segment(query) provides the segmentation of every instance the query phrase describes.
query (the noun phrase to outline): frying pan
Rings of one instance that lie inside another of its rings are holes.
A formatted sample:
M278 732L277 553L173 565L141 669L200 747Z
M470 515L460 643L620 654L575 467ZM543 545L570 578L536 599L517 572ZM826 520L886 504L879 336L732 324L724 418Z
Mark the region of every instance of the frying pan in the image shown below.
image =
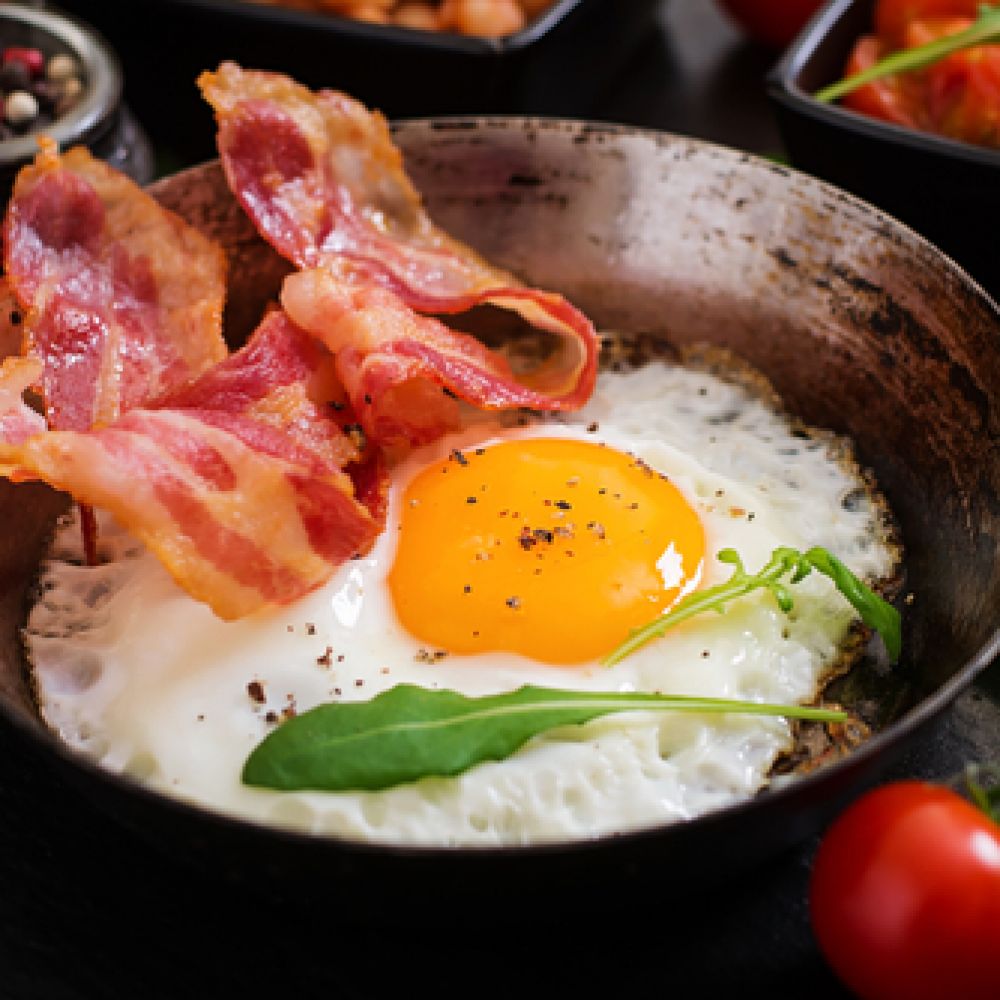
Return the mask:
M574 844L463 850L377 846L265 828L175 801L98 768L60 745L39 722L26 681L19 633L39 556L65 499L44 487L0 485L0 726L58 764L63 773L146 841L264 895L351 899L351 920L393 920L392 914L460 915L485 898L494 917L522 907L524 895L551 894L563 905L584 897L624 901L639 883L680 894L747 871L813 834L862 789L873 782L1000 650L1000 316L996 305L959 268L917 235L865 203L810 177L737 151L667 134L569 121L498 118L413 121L396 125L395 136L432 216L445 228L540 287L561 290L605 329L645 333L680 345L699 342L731 348L765 373L794 414L849 436L891 500L906 548L903 596L904 656L892 670L870 660L841 683L838 696L872 720L875 733L845 758L768 790L746 803L688 822ZM161 181L152 189L162 201L223 242L232 257L227 329L234 342L251 329L288 268L257 237L230 195L215 162Z

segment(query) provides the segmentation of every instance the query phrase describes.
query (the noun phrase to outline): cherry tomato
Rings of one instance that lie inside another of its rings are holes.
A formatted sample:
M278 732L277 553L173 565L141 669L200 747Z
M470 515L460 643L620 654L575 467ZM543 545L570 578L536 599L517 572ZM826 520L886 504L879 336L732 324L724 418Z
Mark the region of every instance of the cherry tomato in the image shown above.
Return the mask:
M718 0L719 5L752 38L772 48L781 49L787 46L799 33L813 13L821 6L823 0Z
M1000 826L950 789L920 782L896 782L863 795L836 820L822 840L811 875L810 908L814 932L822 952L843 981L864 1000L997 1000L1000 990L997 962L1000 951Z
M983 0L878 0L874 13L875 34L899 47L903 44L907 26L912 20L952 16L976 17Z

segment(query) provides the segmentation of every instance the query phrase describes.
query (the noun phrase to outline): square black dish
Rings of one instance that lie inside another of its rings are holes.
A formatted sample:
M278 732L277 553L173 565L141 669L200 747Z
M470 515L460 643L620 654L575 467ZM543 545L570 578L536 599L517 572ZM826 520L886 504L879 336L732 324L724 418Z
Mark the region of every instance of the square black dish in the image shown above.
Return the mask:
M100 29L116 49L124 67L127 100L156 143L184 165L214 156L214 123L194 84L198 74L229 58L249 68L282 70L309 86L342 89L391 118L493 112L582 116L650 27L660 0L558 0L522 31L502 39L477 38L357 22L340 17L234 0L64 0L61 5Z
M996 220L1000 213L1000 152L879 121L840 107L818 102L810 95L843 76L845 63L856 38L871 31L874 0L833 0L822 9L789 48L768 78L768 91L790 161L796 167L834 183L871 202L905 222L947 252L995 296L1000 294L1000 258L996 251Z

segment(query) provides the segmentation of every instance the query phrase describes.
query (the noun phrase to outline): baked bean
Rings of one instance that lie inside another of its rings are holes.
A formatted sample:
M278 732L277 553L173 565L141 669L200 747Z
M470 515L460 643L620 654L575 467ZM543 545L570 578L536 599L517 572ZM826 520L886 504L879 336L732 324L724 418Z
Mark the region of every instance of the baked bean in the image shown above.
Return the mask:
M520 0L520 5L529 21L543 13L546 9L552 5L553 0Z
M393 23L403 27L424 30L438 30L440 26L439 11L429 3L417 3L409 2L400 4L393 12Z
M420 30L435 30L487 37L502 37L519 31L532 19L550 7L555 0L253 0L259 3L268 3L328 13L374 23L389 23Z
M371 23L390 23L390 16L384 7L377 4L366 3L352 5L344 10L344 15L355 20Z
M525 23L524 13L516 0L445 0L441 9L442 20L445 30L451 30L462 34L489 37L500 37L514 33L522 28Z

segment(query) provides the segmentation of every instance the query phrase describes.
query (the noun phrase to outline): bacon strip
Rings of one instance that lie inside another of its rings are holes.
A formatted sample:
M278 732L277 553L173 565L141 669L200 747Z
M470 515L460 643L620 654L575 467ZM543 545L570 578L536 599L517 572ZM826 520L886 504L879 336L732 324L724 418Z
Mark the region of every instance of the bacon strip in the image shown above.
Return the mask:
M103 507L151 549L183 588L228 620L295 599L324 582L338 564L369 547L384 525L387 491L386 448L431 440L456 422L458 397L483 408L572 409L588 399L596 376L598 339L590 322L560 296L527 288L436 228L424 212L381 117L339 93L312 94L278 74L248 73L226 64L200 81L218 111L223 161L233 188L264 236L303 270L285 283L282 311L271 312L242 350L228 357L221 335L224 257L208 241L82 149L59 157L51 143L18 180L4 226L4 260L16 301L25 308L28 359L10 360L0 372L0 474L15 481L38 479L71 493L84 509ZM560 349L528 376L515 375L506 358L421 312L456 313L487 303L511 310L555 337ZM50 428L21 398L30 384L41 384Z
M41 366L38 361L11 356L5 359L0 367L0 444L17 445L46 430L45 418L23 402L23 393L40 374Z
M354 418L348 409L333 411L326 395L334 387L328 352L276 310L267 317L246 346L189 385L145 406L131 409L111 425L86 432L49 431L0 448L0 472L15 480L39 479L71 493L79 502L107 509L158 556L179 585L226 620L243 616L267 605L291 601L324 582L338 564L369 547L381 529L381 522L356 499L352 482L344 467L363 458L356 444L332 416L338 411L346 423Z
M537 391L530 406L552 410L579 408L590 396L596 376L599 342L591 322L559 295L522 287L513 276L488 264L473 250L439 230L426 215L419 196L404 172L401 154L393 144L384 118L343 94L331 91L312 92L281 74L244 70L232 63L223 63L215 73L203 73L198 84L216 112L220 155L231 188L265 239L300 269L322 268L348 284L382 287L419 312L455 314L485 303L507 309L558 338L560 347L533 377L516 380ZM423 360L428 372L439 358L456 358L457 342L445 337ZM497 396L492 391L479 399L470 384L452 386L443 370L436 380L477 403ZM417 339L429 347L436 339L428 325ZM483 381L495 382L492 364L480 367ZM511 390L511 405L517 405L518 392ZM469 368L481 352L469 356Z
M5 277L0 276L0 358L22 354L24 337L23 320L20 307Z
M389 291L377 286L354 286L322 269L297 272L286 279L281 296L283 308L297 324L322 340L334 354L337 371L369 439L384 445L425 443L458 426L458 410L454 399L440 391L440 387L482 409L531 408L552 410L558 397L533 388L513 376L505 359L468 335L454 332L432 317L420 316Z
M59 156L53 143L44 139L42 152L18 177L4 222L4 263L10 285L26 312L27 352L44 362L41 386L51 428L84 430L113 423L124 411L191 379L227 355L222 329L226 261L223 250L164 208L127 178L79 147Z
M404 172L401 154L392 142L384 119L345 94L325 89L315 93L280 73L248 70L226 61L215 73L205 72L197 83L217 114L219 151L231 188L265 238L284 256L301 268L321 266L332 258L350 258L372 278L402 295L426 300L428 311L441 311L447 300L485 287L517 284L515 278L489 265L474 252L435 227L423 211L420 197Z

